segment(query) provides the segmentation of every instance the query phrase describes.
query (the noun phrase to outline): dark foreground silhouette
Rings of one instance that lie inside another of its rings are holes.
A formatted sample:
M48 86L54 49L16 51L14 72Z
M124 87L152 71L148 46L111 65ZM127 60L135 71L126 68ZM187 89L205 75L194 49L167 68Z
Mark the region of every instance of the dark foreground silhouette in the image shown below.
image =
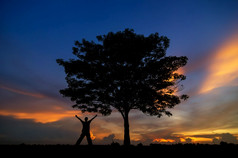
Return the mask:
M88 145L92 145L92 140L90 136L90 124L94 118L95 119L97 116L96 114L92 119L88 121L88 117L85 117L85 121L84 121L81 119L76 115L74 116L79 119L81 122L83 126L81 135L78 140L77 139L76 145L80 145L80 144L85 136L86 136L88 143Z
M71 107L77 108L83 112L95 112L100 113L104 116L110 115L116 109L121 115L124 121L124 145L131 145L130 137L129 114L132 110L139 110L147 115L160 117L163 115L171 116L172 114L169 109L171 109L182 101L188 99L188 95L184 94L178 95L177 91L182 88L180 82L186 79L185 75L178 73L178 69L186 65L188 58L185 56L167 56L166 51L170 44L169 39L165 36L160 36L159 33L153 33L148 36L135 33L133 29L125 29L124 31L110 32L104 35L96 36L97 42L82 39L82 42L76 40L73 48L73 55L76 57L72 59L58 59L56 60L59 65L64 67L68 86L59 91L65 97L70 98L74 105Z
M152 144L149 146L138 145L136 146L121 146L115 143L111 145L92 145L94 146L84 145L79 146L71 145L13 145L0 145L0 151L2 155L5 154L9 156L14 155L21 156L19 155L42 156L46 155L57 156L67 156L67 157L75 155L81 156L87 155L87 157L96 156L100 156L109 157L114 156L125 155L125 153L130 153L134 155L139 155L143 154L147 155L154 155L155 154L159 156L163 155L170 156L180 156L187 157L206 156L203 154L212 154L211 157L215 156L219 156L222 154L227 156L232 155L238 151L238 144L225 144L219 145L197 144L176 144L172 145Z

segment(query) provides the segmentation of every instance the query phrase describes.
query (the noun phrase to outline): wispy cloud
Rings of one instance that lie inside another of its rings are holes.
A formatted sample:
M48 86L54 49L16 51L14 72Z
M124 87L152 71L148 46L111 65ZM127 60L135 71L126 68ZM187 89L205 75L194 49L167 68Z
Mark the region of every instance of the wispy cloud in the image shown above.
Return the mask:
M238 33L234 35L218 48L215 52L211 59L208 69L208 74L203 83L200 90L200 93L204 93L216 88L225 86L229 86L238 85L237 81L233 81L238 78Z
M47 96L44 95L39 93L35 93L22 90L14 88L9 87L4 85L0 85L0 88L11 92L27 96L29 96L37 98L43 98Z

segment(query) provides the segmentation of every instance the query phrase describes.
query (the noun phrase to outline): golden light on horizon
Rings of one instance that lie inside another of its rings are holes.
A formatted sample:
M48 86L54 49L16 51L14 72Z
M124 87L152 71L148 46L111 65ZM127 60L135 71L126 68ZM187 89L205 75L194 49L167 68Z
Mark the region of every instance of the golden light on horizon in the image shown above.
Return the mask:
M191 141L194 143L203 143L204 142L205 143L210 142L210 144L213 140L213 138L197 137L188 137L193 140Z
M158 143L174 143L175 141L176 140L171 139L157 138L153 140L153 142Z
M208 74L203 83L199 92L201 93L205 93L216 88L225 86L229 86L238 85L238 83L234 83L234 80L238 78L238 33L234 35L223 44L216 50L214 54L211 58L211 62L208 69Z
M153 139L153 141L151 142L156 143L163 143L161 144L166 143L211 143L213 142L213 138L208 138L200 136L199 137L191 136L180 136L182 137L177 137L177 139L173 139L157 138Z
M31 119L35 121L35 122L42 123L47 123L54 122L67 117L74 117L74 116L76 112L74 111L66 111L62 113L46 112L29 113L20 112L16 112L0 110L0 115L7 116L13 116L14 118L21 119Z

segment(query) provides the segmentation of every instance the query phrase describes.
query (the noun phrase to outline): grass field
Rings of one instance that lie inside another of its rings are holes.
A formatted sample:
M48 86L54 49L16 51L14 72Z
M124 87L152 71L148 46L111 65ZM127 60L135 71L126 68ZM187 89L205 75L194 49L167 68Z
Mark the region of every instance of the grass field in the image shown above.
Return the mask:
M175 156L179 155L187 157L194 156L209 154L213 155L212 157L216 156L220 156L222 154L234 156L233 154L237 153L238 149L238 145L232 144L213 145L201 144L176 144L172 145L152 144L149 146L142 146L144 145L136 146L131 146L125 147L127 146L113 145L95 145L91 146L83 145L79 146L67 145L27 145L24 144L20 145L0 145L0 150L1 154L5 154L9 156L28 156L32 157L37 156L50 156L50 155L54 157L65 156L67 157L71 155L77 155L80 157L84 155L91 157L96 156L103 157L120 156L129 154L136 155L146 154L147 155L162 155Z

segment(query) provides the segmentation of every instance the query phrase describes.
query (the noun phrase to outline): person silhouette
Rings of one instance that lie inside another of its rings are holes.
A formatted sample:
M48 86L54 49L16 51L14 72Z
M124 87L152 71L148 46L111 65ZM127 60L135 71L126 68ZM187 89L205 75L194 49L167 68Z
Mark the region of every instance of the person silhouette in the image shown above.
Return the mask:
M81 135L80 136L76 143L76 145L80 145L81 142L86 135L87 140L88 144L88 145L92 145L92 140L90 136L90 125L91 121L97 117L97 115L95 115L92 119L88 121L88 117L85 117L85 121L84 121L81 119L76 115L74 116L79 119L81 122L83 126Z

